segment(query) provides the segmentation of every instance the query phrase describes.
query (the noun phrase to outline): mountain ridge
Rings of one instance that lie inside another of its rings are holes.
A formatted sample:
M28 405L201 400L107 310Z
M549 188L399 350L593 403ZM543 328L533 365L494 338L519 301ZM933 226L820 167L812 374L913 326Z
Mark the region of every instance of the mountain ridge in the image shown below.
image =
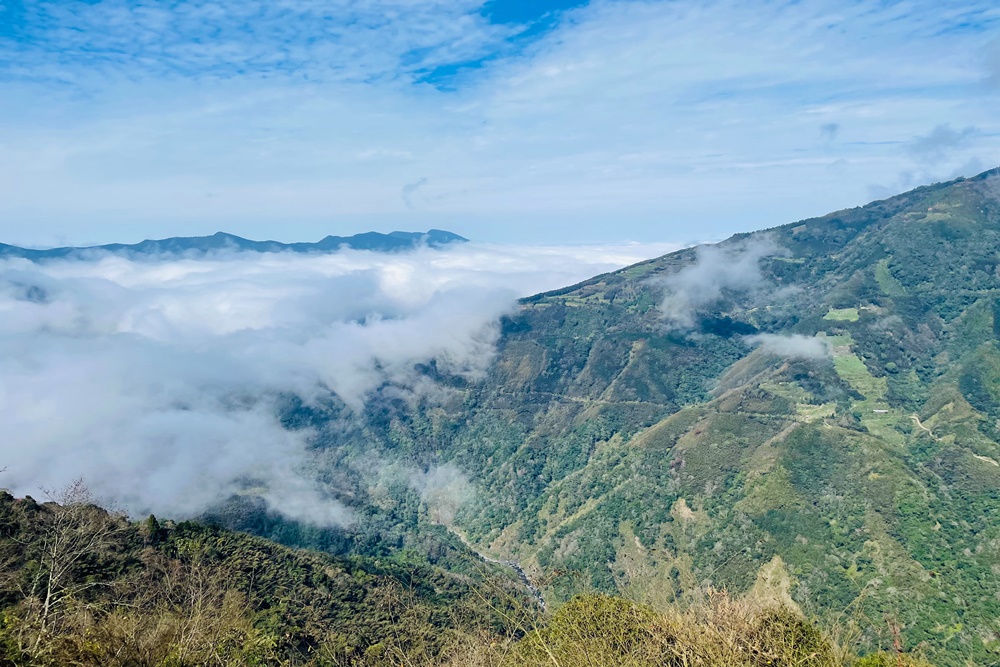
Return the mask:
M856 206L838 210L824 215L807 218L747 232L738 232L720 241L698 243L655 257L640 261L628 266L591 277L573 284L527 296L519 300L523 303L530 303L546 297L568 293L608 276L631 272L638 268L655 263L675 255L682 256L699 247L726 245L753 236L776 231L853 212L860 212L885 204L891 204L901 198L950 186L965 182L985 181L1000 176L1000 166L969 177L961 177L920 186L906 192Z
M199 255L211 252L230 251L316 253L331 253L343 248L384 252L396 252L410 250L424 245L434 248L439 248L449 244L468 242L466 238L445 230L431 229L426 232L408 232L396 231L388 233L367 232L345 237L329 235L317 242L301 242L285 243L271 240L255 241L220 231L210 236L194 237L171 237L163 239L149 239L133 244L116 243L82 247L71 246L46 249L32 249L0 243L0 257L14 257L38 261L57 259L86 259L96 255L109 254L138 258L168 255Z

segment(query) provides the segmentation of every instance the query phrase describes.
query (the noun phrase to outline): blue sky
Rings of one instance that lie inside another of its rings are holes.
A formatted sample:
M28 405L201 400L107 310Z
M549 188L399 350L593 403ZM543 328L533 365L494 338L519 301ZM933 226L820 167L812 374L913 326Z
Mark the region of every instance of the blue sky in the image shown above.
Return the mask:
M514 243L708 240L850 206L925 183L1000 166L1000 7L990 1L853 2L849 0L781 1L372 0L68 1L0 0L0 241L41 245L119 241L224 230L251 237L302 240L366 230L448 228L475 239Z

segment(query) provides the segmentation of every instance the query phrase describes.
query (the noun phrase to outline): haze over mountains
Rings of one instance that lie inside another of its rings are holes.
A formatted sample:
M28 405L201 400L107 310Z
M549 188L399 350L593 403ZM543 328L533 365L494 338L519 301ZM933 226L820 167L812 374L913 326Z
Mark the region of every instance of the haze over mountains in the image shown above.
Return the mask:
M345 237L330 235L315 243L283 243L275 241L255 241L222 232L203 237L174 237L156 240L147 240L133 244L111 244L83 247L63 247L44 249L25 248L0 243L0 257L18 257L36 261L71 258L82 259L92 258L96 255L111 254L134 258L176 255L194 256L211 252L238 251L268 252L327 253L335 252L344 248L382 252L389 252L413 249L423 245L430 247L440 247L452 243L467 242L465 238L451 232L433 229L426 232L403 232L397 231L386 234L371 232Z

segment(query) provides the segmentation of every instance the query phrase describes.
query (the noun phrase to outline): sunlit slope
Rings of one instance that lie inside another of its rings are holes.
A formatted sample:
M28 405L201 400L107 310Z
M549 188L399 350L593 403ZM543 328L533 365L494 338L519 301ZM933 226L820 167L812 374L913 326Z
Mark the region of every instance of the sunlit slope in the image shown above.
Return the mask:
M522 312L506 321L498 358L486 380L462 390L465 398L444 410L396 422L396 444L450 458L473 476L480 492L456 520L481 547L520 558L555 601L582 589L619 590L654 602L679 598L708 585L740 591L770 585L809 612L899 617L907 644L927 642L946 664L960 664L963 654L982 660L1000 647L1000 526L1000 409L1000 289L1000 172L990 172L974 179L926 187L883 202L727 240L733 261L752 244L767 243L753 289L726 288L682 327L666 322L660 305L672 276L699 261L695 249L683 251L524 301ZM750 346L744 336L759 333L821 338L830 356L802 359Z
M138 524L89 504L89 496L81 484L59 493L61 504L17 498L0 491L0 666L281 665L350 665L431 664L486 628L504 631L504 606L521 601L517 589L481 583L492 571L468 561L464 572L444 569L399 553L395 558L341 558L288 548L258 538L194 522L160 524L154 516Z

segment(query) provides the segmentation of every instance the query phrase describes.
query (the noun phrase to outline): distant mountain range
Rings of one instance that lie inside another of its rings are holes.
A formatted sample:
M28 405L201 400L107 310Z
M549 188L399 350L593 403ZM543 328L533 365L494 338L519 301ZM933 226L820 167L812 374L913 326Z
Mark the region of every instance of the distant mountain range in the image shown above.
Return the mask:
M396 231L386 234L375 232L368 232L345 237L330 235L315 243L284 243L276 241L254 241L223 232L201 237L174 237L156 240L146 240L133 244L113 244L85 247L63 247L47 249L31 249L0 243L0 257L17 257L37 261L56 259L85 259L102 254L112 254L139 258L166 255L199 255L211 252L228 251L319 253L332 253L344 248L382 252L394 252L410 250L424 245L435 248L454 243L467 242L466 238L447 231L432 229L426 232L406 232Z

